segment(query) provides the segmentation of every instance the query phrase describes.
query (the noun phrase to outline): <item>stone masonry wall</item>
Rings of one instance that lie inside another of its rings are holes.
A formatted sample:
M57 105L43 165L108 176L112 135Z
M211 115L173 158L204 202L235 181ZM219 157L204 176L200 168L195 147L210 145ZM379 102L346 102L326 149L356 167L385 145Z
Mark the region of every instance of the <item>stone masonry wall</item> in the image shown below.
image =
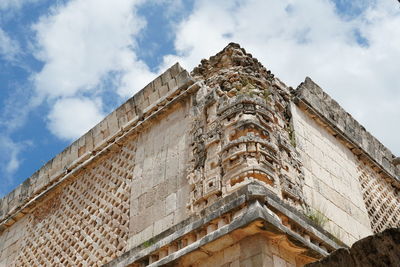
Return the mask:
M130 140L124 147L107 157L92 164L73 181L60 190L55 191L44 200L29 214L25 216L29 222L24 226L25 235L20 238L20 247L13 263L14 266L76 266L80 264L91 266L99 266L122 254L125 250L129 231L129 201L132 165L130 161L134 158L135 148L135 143Z
M28 218L24 217L16 223L14 224L12 228L9 228L3 232L0 236L0 267L7 266L12 266L18 254L21 247L22 239L25 237L26 227L28 223Z
M168 114L159 119L158 122L151 127L140 133L136 142L136 152L134 162L133 176L131 193L130 224L129 243L127 248L132 248L141 244L188 217L188 211L187 204L189 201L189 196L190 188L185 175L188 157L188 134L190 119L188 110L190 107L190 98L186 101L176 107Z
M82 265L99 266L135 251L152 247L155 237L170 234L179 223L189 223L196 218L201 218L204 210L232 196L246 186L254 182L261 185L294 211L303 213L311 219L307 224L296 216L283 213L267 220L276 220L285 233L276 239L262 235L236 239L237 244L196 262L197 266L301 266L305 263L295 258L299 248L280 246L288 234L304 236L307 244L317 251L332 252L324 244L330 244L334 237L319 239L313 227L323 227L340 241L350 245L359 239L388 227L400 226L399 169L393 165L394 155L374 138L319 87L308 78L295 90L286 86L239 45L232 43L216 55L204 61L190 73L175 64L44 166L11 193L0 200L0 266ZM153 255L144 255L135 266L150 264L176 252L179 244L173 242ZM280 210L270 199L269 204L273 210ZM217 225L214 221L207 230L211 229Z
M299 85L297 89L293 91L295 104L302 110L326 132L330 138L334 137L339 147L340 145L347 154L351 153L353 155L348 157L355 159L358 171L353 173L359 181L364 203L368 212L371 229L376 233L390 227L400 227L400 167L398 166L399 158L397 158L382 144L374 137L334 100L309 78L307 77L304 82ZM359 218L358 214L349 209L351 215L356 218ZM340 177L342 170L338 169L336 172ZM354 185L350 188L359 191ZM347 161L344 161L341 165L346 166Z
M7 266L73 265L86 264L92 266L99 266L119 256L128 249L142 243L187 217L187 204L189 196L189 187L184 174L187 158L186 144L188 124L188 101L177 105L157 123L153 124L125 142L121 148L111 153L106 157L90 165L73 181L59 191L52 193L29 214L15 224L0 237L4 239L0 248L2 252L0 259L5 260Z
M388 148L387 148L374 137L334 100L315 83L311 79L307 77L304 82L299 85L295 92L296 102L313 112L318 118L317 119L323 124L327 123L336 130L336 135L346 143L353 153L359 156L364 161L369 161L376 166L378 172L392 180L392 184L399 187L400 177L400 168L396 168L394 161L395 157Z
M374 170L368 164L361 163L359 167L360 174L359 179L361 186L363 196L370 219L372 229L374 233L378 233L390 227L400 227L400 191L391 186L390 182L384 179Z
M357 158L346 146L341 143L330 133L297 106L293 104L292 109L293 121L296 139L296 143L304 168L305 180L304 193L308 204L325 215L330 220L326 223L325 228L339 239L349 245L360 239L372 233L368 216L358 178L360 174L358 167L360 163Z
M239 241L235 244L216 253L214 253L202 259L199 259L197 263L191 266L196 267L205 267L209 266L218 267L238 267L242 266L273 267L291 267L302 266L305 264L304 260L295 257L296 253L280 245L279 246L279 241L267 238L267 237L260 234L256 234L245 238ZM179 266L187 266L183 261L176 265Z
M53 185L58 183L68 174L81 166L81 165L94 157L117 138L130 129L134 125L156 109L164 102L166 97L170 97L181 87L187 83L190 79L188 72L180 67L177 63L157 78L115 110L94 127L47 163L13 191L0 200L0 232L6 225L11 225L21 216L16 214L23 209L23 214L29 211L28 204L41 196Z
M138 93L42 168L18 188L1 200L0 266L53 266L58 265L75 266L82 265L99 266L119 256L129 248L143 242L153 235L159 233L186 216L186 207L188 187L184 174L185 161L187 157L185 153L189 98L186 89L194 83L186 71L176 64Z

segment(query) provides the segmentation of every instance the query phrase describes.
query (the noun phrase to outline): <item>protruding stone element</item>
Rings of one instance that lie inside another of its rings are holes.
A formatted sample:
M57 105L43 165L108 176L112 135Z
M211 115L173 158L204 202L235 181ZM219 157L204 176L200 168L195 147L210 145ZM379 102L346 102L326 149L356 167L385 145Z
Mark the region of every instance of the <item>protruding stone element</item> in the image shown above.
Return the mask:
M300 84L294 93L294 100L296 104L319 124L336 137L338 141L346 146L358 159L358 182L360 183L365 207L367 209L372 231L378 233L389 227L396 227L400 225L400 175L399 160L381 143L373 136L333 99L308 77Z
M289 90L255 59L237 44L231 43L219 53L207 60L202 60L201 64L192 71L192 76L206 84L207 92L200 91L196 97L197 105L195 112L196 118L193 125L192 156L192 163L189 169L188 179L192 185L191 200L190 207L194 210L200 210L214 202L217 197L227 195L254 180L258 180L274 191L284 199L296 205L302 204L303 200L302 186L304 182L301 166L293 141L294 135L288 115L290 94Z
M344 267L353 266L374 267L378 266L383 267L389 267L400 266L400 228L391 228L373 236L370 236L356 242L350 249L340 248L327 257L317 262L306 265L306 267Z
M400 165L400 157L397 157L393 159L392 163L397 167L399 167Z
M372 164L379 166L384 175L396 178L397 187L400 188L400 170L396 170L395 165L395 161L389 162L395 157L388 148L387 148L374 137L333 99L316 84L311 78L307 77L304 82L300 84L294 93L296 102L309 112L313 113L321 123L332 128L336 134L340 134L340 138L347 143L349 148L357 155L363 155L362 159Z
M207 60L203 59L200 65L193 70L191 74L195 78L204 80L209 87L214 88L219 88L230 96L236 95L240 92L251 93L256 94L262 97L267 93L265 91L273 81L274 75L263 66L257 59L253 57L237 44L231 43L217 54L211 57Z

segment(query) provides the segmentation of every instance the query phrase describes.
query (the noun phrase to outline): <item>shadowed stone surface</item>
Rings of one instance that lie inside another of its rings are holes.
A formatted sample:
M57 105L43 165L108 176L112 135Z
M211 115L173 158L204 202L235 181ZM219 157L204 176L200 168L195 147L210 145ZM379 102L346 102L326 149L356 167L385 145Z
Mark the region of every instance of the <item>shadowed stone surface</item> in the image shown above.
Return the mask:
M349 249L342 248L337 250L327 257L317 262L306 265L308 267L346 267L350 266L369 267L396 267L400 266L400 228L390 228L376 235L367 237L357 242Z

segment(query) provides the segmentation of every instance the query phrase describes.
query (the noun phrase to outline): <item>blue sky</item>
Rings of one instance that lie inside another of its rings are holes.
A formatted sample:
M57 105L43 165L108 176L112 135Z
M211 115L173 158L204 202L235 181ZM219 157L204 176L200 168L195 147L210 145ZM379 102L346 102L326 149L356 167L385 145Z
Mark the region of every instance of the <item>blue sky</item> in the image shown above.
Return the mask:
M400 155L400 142L397 135L400 130L400 66L400 6L396 0L367 1L353 0L307 0L301 1L245 0L241 1L205 0L112 0L0 0L0 197L9 192L74 140L91 128L106 115L168 67L177 61L190 71L201 59L215 54L231 41L238 42L288 85L295 87L308 75L319 84L371 132L396 154Z

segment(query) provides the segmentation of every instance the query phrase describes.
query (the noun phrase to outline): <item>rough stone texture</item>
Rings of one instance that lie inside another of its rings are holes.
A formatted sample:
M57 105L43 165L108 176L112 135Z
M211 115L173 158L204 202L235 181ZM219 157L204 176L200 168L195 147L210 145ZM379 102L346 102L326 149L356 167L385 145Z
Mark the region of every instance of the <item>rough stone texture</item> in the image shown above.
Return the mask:
M33 210L31 214L25 216L29 223L24 227L25 233L21 238L20 249L14 262L15 266L32 266L77 265L81 264L93 266L103 264L120 255L125 251L129 230L129 187L132 178L131 171L133 166L128 164L134 157L136 145L131 141L122 149L101 162L94 163L72 183L64 187L61 192L55 192Z
M325 215L328 219L325 228L347 244L350 245L356 241L372 233L369 219L358 177L362 176L359 170L360 161L357 158L345 145L341 143L323 127L316 122L303 111L295 105L292 105L292 116L296 138L296 143L304 168L305 180L304 193L308 204Z
M178 222L188 217L188 212L186 206L186 202L189 197L190 188L185 179L185 172L187 164L188 152L187 148L189 123L188 108L189 101L185 101L170 113L166 115L156 124L142 132L136 139L136 151L135 156L132 160L133 166L132 171L133 176L130 199L131 203L130 212L130 231L128 244L128 248L134 247L169 228Z
M304 122L306 116L297 116L301 120L296 130L299 136L300 149L303 153L303 164L309 165L306 181L314 193L309 192L309 198L316 202L320 202L320 198L327 206L337 205L342 202L337 198L332 202L323 201L328 196L341 194L349 201L343 202L346 214L341 211L331 212L331 216L337 215L335 230L339 234L344 225L348 225L344 238L349 245L367 234L365 214L366 210L369 217L369 228L376 233L390 227L400 227L400 199L399 166L395 156L346 112L318 86L308 77L294 92L296 102L302 111L296 113L302 115L306 113L316 123ZM306 129L313 125L319 130L315 133ZM315 194L315 190L320 193L324 191L323 196ZM313 176L313 183L307 176ZM355 219L359 223L352 223ZM332 188L336 191L331 194ZM323 183L317 183L320 179ZM322 189L332 187L328 190ZM364 198L360 201L360 196ZM342 222L340 226L337 222Z
M17 257L20 251L21 244L26 232L26 228L28 224L28 217L24 217L16 223L14 224L12 228L9 228L2 232L0 236L0 266L13 266L13 263Z
M306 217L279 198L259 181L253 181L230 195L221 199L203 210L200 215L191 217L166 231L154 237L137 247L132 249L105 266L125 266L129 265L138 266L190 266L194 264L201 264L202 260L212 257L216 253L237 243L244 238L260 234L268 239L268 245L279 246L279 250L275 250L276 257L289 257L300 266L319 258L340 247L337 243L331 240L329 234L318 226L309 221Z
M390 185L390 181L384 179L368 165L364 164L360 164L359 169L360 173L359 178L361 185L363 196L370 220L370 224L373 232L377 233L382 231L387 228L394 227L400 227L400 191Z
M349 266L362 267L396 267L400 266L400 228L390 228L373 236L369 236L357 242L349 249L342 248L337 250L327 257L317 262L306 265L308 267L345 267Z
M148 112L166 96L174 92L181 86L185 84L189 78L188 73L177 63L135 95L124 103L95 126L84 135L47 163L13 191L9 194L0 200L0 223L6 222L13 223L11 215L45 190L52 184L56 183L61 180L69 172L81 164L94 156L117 137L125 129L129 127L138 120L142 118L144 113ZM157 94L157 97L150 98L151 94Z
M144 107L144 112L127 122L130 126L124 131L121 127L113 139L109 139L105 136L94 143L100 142L101 147L90 151L90 157L70 171L65 170L59 179L63 181L52 185L44 183L45 191L32 199L28 194L27 199L21 199L21 194L15 191L3 199L3 204L12 199L7 207L12 208L7 215L14 214L12 218L3 215L3 231L0 236L4 241L0 247L0 262L8 266L47 266L64 265L73 266L82 265L99 266L119 256L133 244L142 242L154 234L164 230L187 215L185 201L178 202L177 195L182 200L189 191L186 186L182 185L176 177L182 177L186 181L183 173L187 156L185 151L187 126L184 122L187 114L185 102L173 103L174 99L178 99L193 82L180 66L176 65L166 72L178 72L176 88L171 90L170 94L165 97L159 97L152 107ZM162 122L154 124L154 113L160 113L159 108L162 104L174 107L169 112L166 108L158 117ZM116 119L111 115L89 132L106 131L104 121ZM174 193L176 198L169 198L169 209L166 209L164 194ZM27 201L29 205L17 212L14 203L23 203ZM126 108L136 96L120 107L116 111ZM131 110L126 109L119 115L126 116ZM169 82L174 78L168 75ZM76 142L85 139L87 134Z
M199 65L190 74L176 64L148 85L0 201L0 266L78 265L136 266L283 266L302 266L375 231L400 225L398 179L396 175L398 161L308 78L296 91L288 87L237 44L229 44L224 50Z
M341 133L353 146L349 148L357 155L364 153L385 172L393 178L395 178L394 182L397 186L400 179L400 169L395 166L393 161L397 158L392 154L390 150L381 143L373 136L348 113L333 99L327 94L316 84L309 78L307 77L304 82L300 84L295 93L296 97L305 104L309 105L309 107L335 128L338 132L336 134Z
M292 129L288 115L290 93L288 88L284 86L254 58L242 48L235 44L230 44L222 51L208 60L202 60L201 64L191 73L194 78L205 82L205 86L196 94L196 105L193 111L195 116L192 130L193 136L190 172L188 178L189 182L192 186L191 197L191 210L197 211L212 203L220 196L224 196L230 193L253 180L260 181L287 201L298 206L303 203L303 190L304 178L297 152L293 145L292 138Z
M282 266L289 267L302 266L302 264L296 264L296 259L291 252L285 251L285 248L279 247L276 242L271 241L267 238L260 235L254 235L241 240L234 245L212 254L211 256L207 255L205 260L191 266L196 267L219 266L231 267L238 266L260 266L258 267Z

